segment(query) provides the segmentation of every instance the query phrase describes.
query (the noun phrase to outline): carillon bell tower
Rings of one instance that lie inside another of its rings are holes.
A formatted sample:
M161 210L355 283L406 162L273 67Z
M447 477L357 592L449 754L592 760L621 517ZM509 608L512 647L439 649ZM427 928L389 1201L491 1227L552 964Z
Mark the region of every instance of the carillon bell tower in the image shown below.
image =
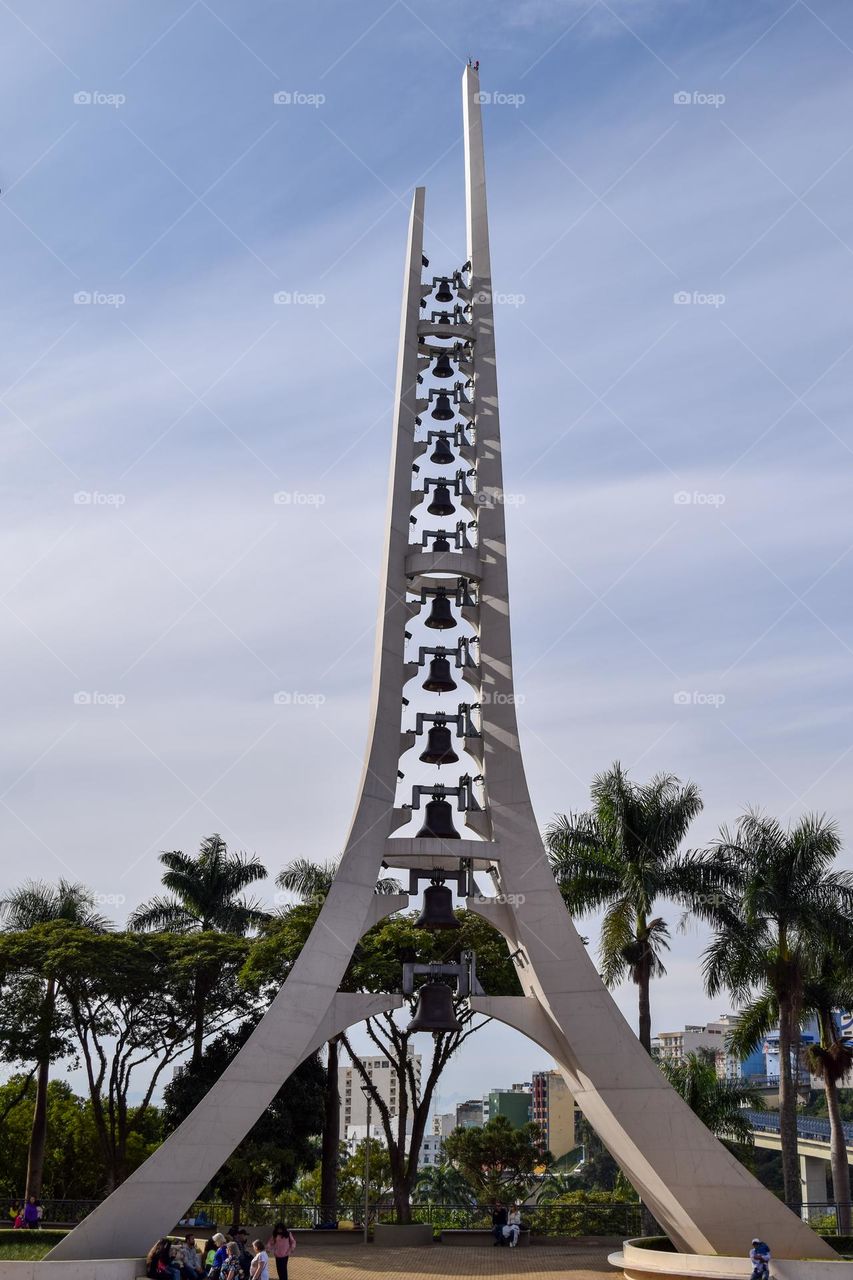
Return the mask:
M469 66L463 76L467 244L464 260L433 265L424 255L424 188L414 192L406 248L387 517L368 742L355 810L337 876L299 959L256 1030L202 1102L150 1158L51 1253L50 1259L137 1257L180 1219L302 1060L348 1026L403 1004L404 995L419 994L414 1030L454 1030L453 988L471 1007L523 1032L552 1056L579 1106L673 1241L685 1252L743 1254L759 1226L777 1258L832 1256L832 1251L737 1162L666 1083L615 1005L568 916L549 867L528 793L520 750L513 682L500 428L479 74ZM423 928L454 928L453 897L488 920L507 939L524 995L492 998L479 987L473 957L441 966L406 966L398 993L354 994L338 990L358 939L382 918L403 908L425 883ZM385 866L408 877L408 893L389 896L374 891Z

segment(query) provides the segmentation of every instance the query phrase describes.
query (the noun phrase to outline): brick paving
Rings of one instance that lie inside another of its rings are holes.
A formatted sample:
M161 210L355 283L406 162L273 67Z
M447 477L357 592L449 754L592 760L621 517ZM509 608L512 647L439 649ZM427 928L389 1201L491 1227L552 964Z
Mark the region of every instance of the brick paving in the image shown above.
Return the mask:
M552 1280L569 1275L576 1280L621 1280L621 1274L607 1264L607 1255L619 1249L619 1244L598 1242L594 1244L584 1242L570 1245L533 1245L513 1250L474 1246L456 1246L448 1244L395 1249L358 1245L301 1248L289 1261L288 1280L372 1280L383 1277L404 1277L413 1280L437 1276L452 1278L522 1276L527 1280Z

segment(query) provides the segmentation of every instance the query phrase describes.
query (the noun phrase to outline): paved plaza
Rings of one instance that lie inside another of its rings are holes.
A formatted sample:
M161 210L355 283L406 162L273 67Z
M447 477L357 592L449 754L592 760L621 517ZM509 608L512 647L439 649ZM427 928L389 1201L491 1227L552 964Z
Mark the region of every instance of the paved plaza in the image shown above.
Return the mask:
M533 1246L516 1249L445 1245L395 1249L355 1246L320 1249L313 1247L299 1251L289 1261L289 1280L369 1280L373 1277L409 1277L414 1280L424 1277L485 1277L522 1276L529 1280L552 1280L570 1274L574 1280L619 1280L620 1273L608 1266L607 1255L620 1247L617 1242L606 1244L598 1242L572 1245Z

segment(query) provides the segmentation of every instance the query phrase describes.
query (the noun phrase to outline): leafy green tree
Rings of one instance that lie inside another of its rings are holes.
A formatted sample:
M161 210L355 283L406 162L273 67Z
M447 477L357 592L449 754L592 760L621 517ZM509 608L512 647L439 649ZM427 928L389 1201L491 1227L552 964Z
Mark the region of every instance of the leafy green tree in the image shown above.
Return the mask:
M215 833L202 841L198 855L187 855L180 851L162 852L159 860L166 869L161 878L169 896L156 897L138 907L130 916L128 924L132 930L193 934L215 932L245 936L268 917L257 901L246 897L245 889L266 877L267 872L260 860L240 854L229 854L224 840ZM193 1025L191 1066L196 1070L200 1067L209 1006L216 999L219 977L216 968L199 961L194 978L190 1007Z
M559 816L548 826L545 837L551 865L568 910L575 916L603 910L599 953L602 975L608 986L616 985L629 976L638 988L640 1042L651 1053L650 980L666 973L661 954L668 949L669 928L662 916L654 914L658 899L670 899L693 911L708 889L706 871L696 856L679 850L693 820L703 808L698 786L691 782L683 784L672 774L658 774L647 784L634 784L617 760L608 771L595 776L591 785L592 811Z
M704 857L710 874L717 878L718 890L713 912L714 936L704 955L705 987L711 997L727 989L743 1013L732 1039L733 1048L745 1056L770 1028L769 1018L778 1017L780 1074L779 1103L782 1158L786 1202L797 1211L801 1203L796 1124L797 1095L792 1065L799 1058L805 987L813 954L826 946L848 954L853 907L853 875L833 868L841 846L836 823L810 814L787 828L757 811L748 811L738 819L734 832L724 828Z
M542 1133L537 1125L529 1123L519 1128L513 1127L505 1116L498 1115L480 1127L458 1128L445 1139L445 1155L448 1162L462 1174L480 1204L498 1201L524 1200L533 1182L536 1167L551 1156L543 1152Z
M224 1197L231 1203L234 1222L241 1223L244 1206L256 1199L262 1190L274 1196L294 1186L300 1171L313 1166L316 1160L315 1137L322 1127L325 1075L317 1055L312 1055L297 1068L213 1179L202 1198ZM259 1017L245 1020L237 1029L224 1031L204 1047L200 1066L194 1069L191 1064L180 1067L164 1090L164 1124L168 1132L176 1128L212 1087L254 1030Z
M424 1167L419 1173L415 1187L414 1199L419 1203L442 1205L457 1207L472 1207L474 1202L471 1189L462 1173L445 1159L439 1164Z
M48 1128L47 1103L51 1063L68 1052L67 1026L58 996L59 973L40 966L37 973L30 969L16 972L12 981L12 1007L4 1017L2 1032L2 1056L8 1061L35 1061L36 1089L33 1107L25 1185L27 1196L41 1196ZM110 929L109 922L95 910L94 896L83 885L60 879L55 886L43 881L28 881L0 901L0 921L7 932L23 933L38 925L56 922L97 931Z
M690 1052L681 1060L666 1059L659 1061L660 1070L672 1087L679 1093L706 1127L716 1136L750 1147L754 1140L751 1125L744 1109L765 1110L763 1096L759 1090L740 1080L720 1079L716 1073L713 1056L702 1052Z
M388 1013L366 1020L366 1035L392 1066L397 1086L398 1110L394 1116L346 1036L340 1038L363 1088L369 1093L389 1150L394 1203L398 1221L405 1223L411 1221L411 1198L418 1174L417 1159L435 1091L444 1067L463 1042L484 1023L473 1016L464 1001L455 1000L456 1012L463 1024L461 1031L432 1035L431 1057L421 1077L419 1094L411 1059L415 1035L405 1030L417 1003L414 996L402 1018ZM415 927L415 912L382 921L361 938L341 986L346 991L391 992L400 991L403 962L447 961L464 950L476 951L478 978L490 995L520 994L520 988L505 941L487 922L472 912L457 912L461 927L450 939ZM280 985L300 951L316 919L320 907L314 902L292 906L269 924L264 935L253 946L243 977L249 986L260 989Z
M335 1037L327 1043L325 1110L322 1137L321 1166L321 1179L319 1193L321 1221L334 1221L338 1194L338 1174L340 1139L339 1038ZM332 860L319 864L304 857L294 860L279 873L275 882L280 889L295 895L304 906L319 910L328 895L339 866L339 860ZM400 882L389 877L378 879L376 893L393 894L401 892Z

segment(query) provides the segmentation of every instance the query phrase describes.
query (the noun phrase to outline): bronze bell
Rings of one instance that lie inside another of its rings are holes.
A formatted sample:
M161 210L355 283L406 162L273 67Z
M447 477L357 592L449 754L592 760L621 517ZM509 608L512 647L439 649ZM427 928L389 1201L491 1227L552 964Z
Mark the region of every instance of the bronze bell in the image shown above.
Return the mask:
M443 534L434 537L432 544L432 551L441 553L450 551L450 544L447 537Z
M456 508L451 500L448 486L442 483L435 486L433 492L432 499L427 509L430 514L435 516L448 517L455 513Z
M452 302L454 296L449 286L449 282L447 278L440 278L439 287L435 295L435 300L442 303Z
M453 319L451 315L448 311L444 310L437 314L437 323L442 324L449 324L453 323Z
M448 465L454 462L454 456L449 444L447 435L443 433L437 436L434 449L430 457L430 462L440 465Z
M449 600L444 589L439 587L437 594L433 597L431 611L425 622L425 627L442 630L455 628L458 624L452 613Z
M440 798L434 798L426 804L425 820L424 825L416 834L415 838L445 839L460 839L459 833L453 828L452 816L452 806L447 800Z
M431 660L427 679L423 681L422 687L428 691L440 694L444 692L451 692L458 687L451 675L450 663L443 650L441 654L437 654Z
M434 377L441 379L450 378L455 375L455 371L452 365L448 353L442 353L438 358L434 366L431 371Z
M453 748L451 731L445 722L441 721L432 725L429 730L427 744L424 750L419 757L422 762L437 765L458 763L459 758Z
M430 1032L455 1032L462 1029L462 1024L456 1016L453 1005L453 992L447 984L442 982L427 982L418 990L418 1002L414 1016L406 1030L410 1033L419 1031Z
M431 930L452 929L458 929L462 927L453 912L452 903L453 895L451 890L442 884L433 884L424 891L424 901L422 913L415 923L415 927Z
M432 410L431 415L434 419L444 421L452 420L455 416L455 412L447 392L441 391L438 395L436 405Z

